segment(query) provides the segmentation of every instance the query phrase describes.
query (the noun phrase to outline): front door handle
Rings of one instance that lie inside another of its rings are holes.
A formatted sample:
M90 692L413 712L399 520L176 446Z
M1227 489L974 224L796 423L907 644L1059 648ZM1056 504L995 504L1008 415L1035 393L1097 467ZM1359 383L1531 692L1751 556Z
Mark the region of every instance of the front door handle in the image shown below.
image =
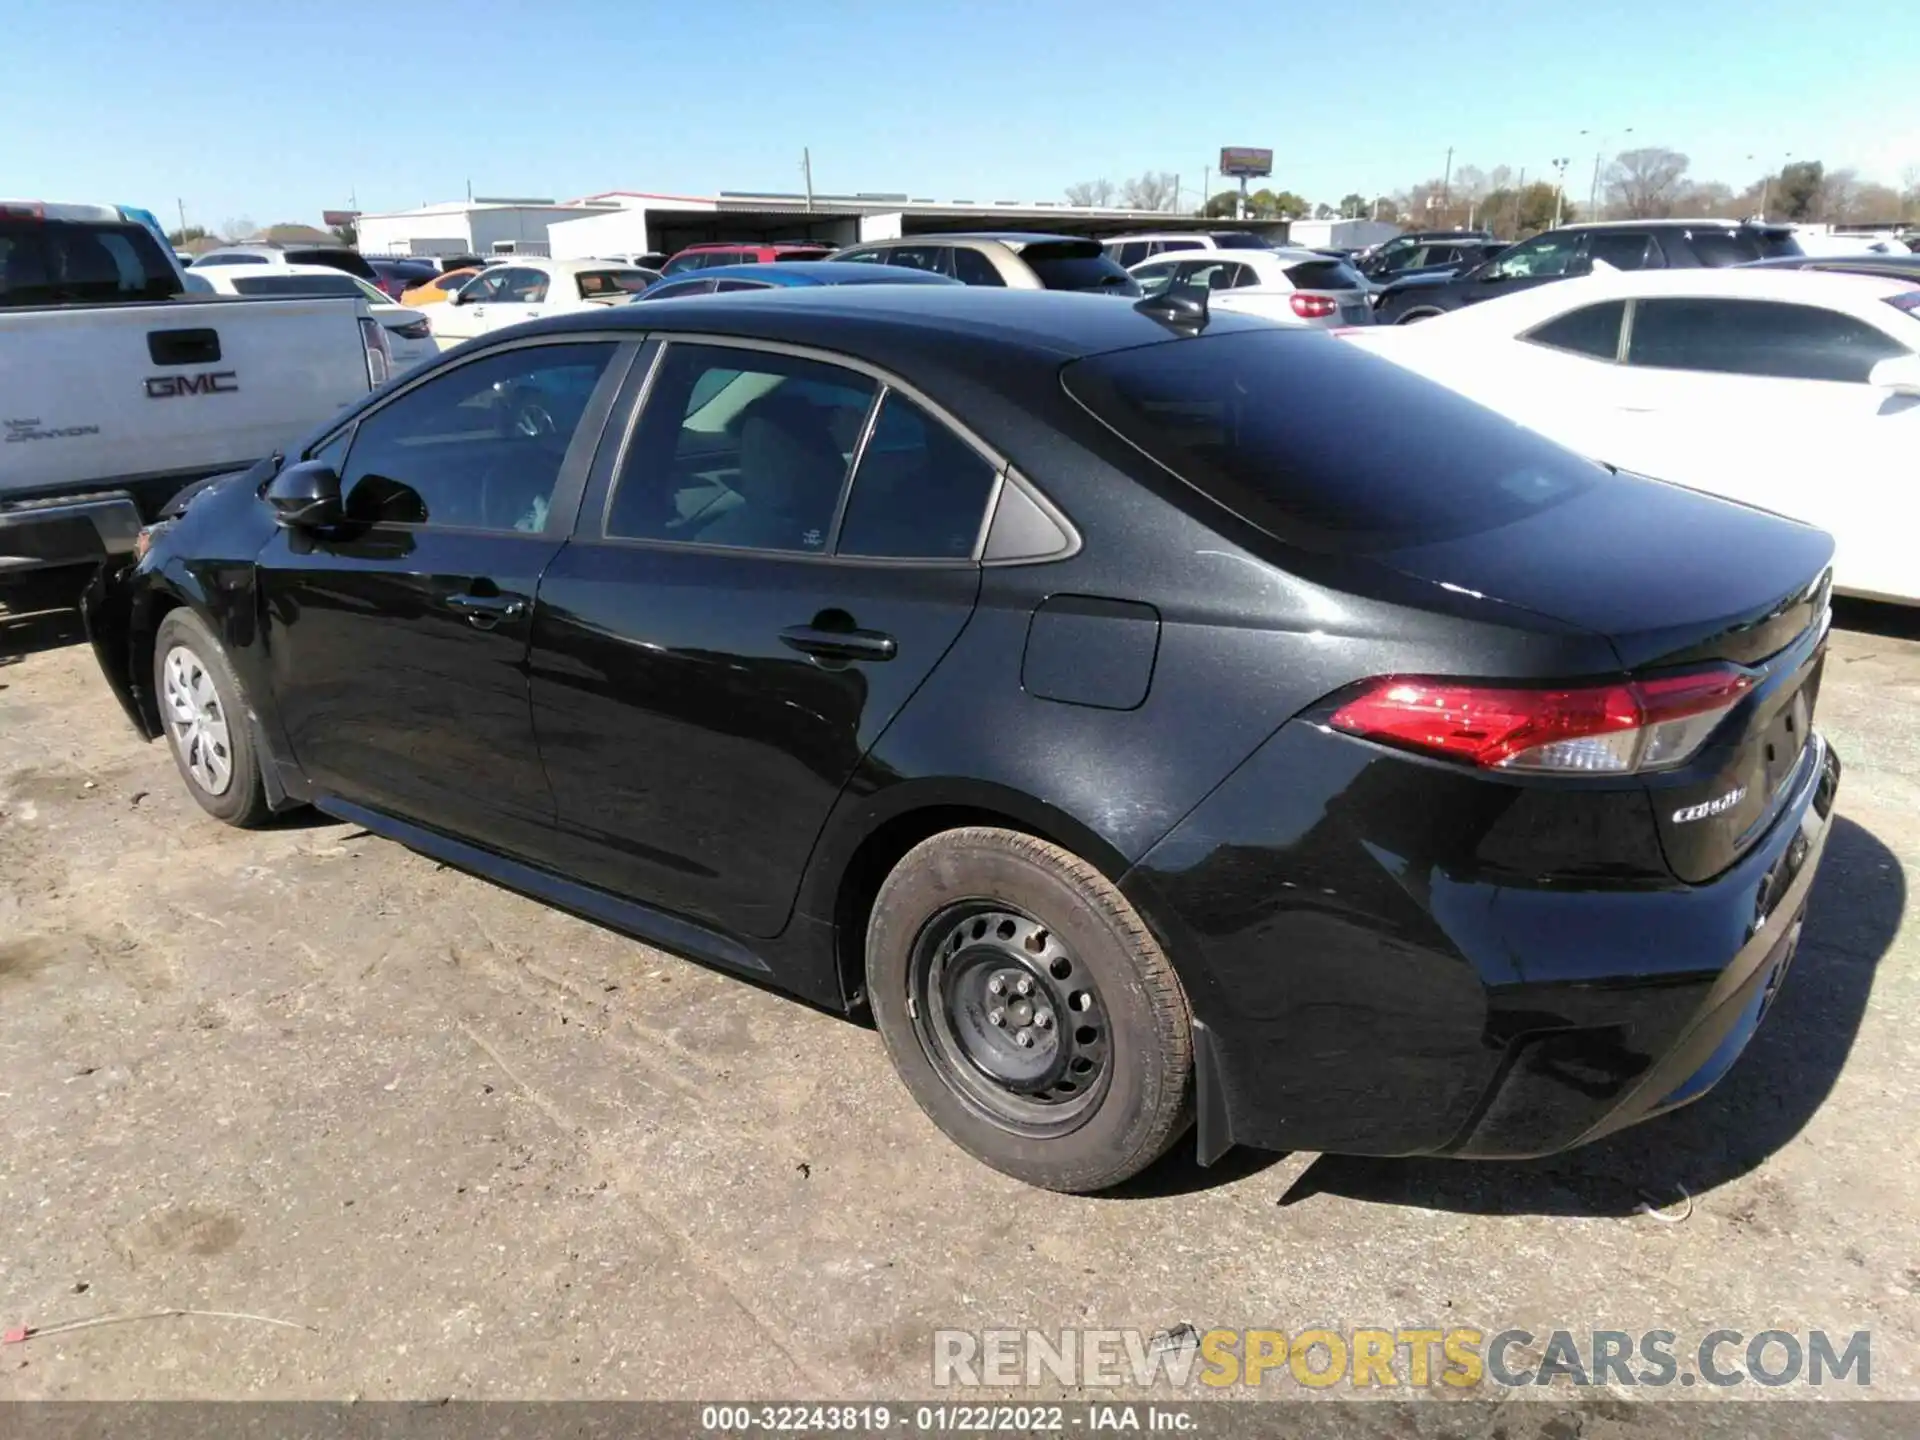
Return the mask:
M476 628L490 630L504 620L518 619L526 614L529 607L527 597L515 594L495 593L491 594L457 593L445 598L446 607L461 614Z
M828 629L812 625L798 625L782 630L780 638L787 646L819 660L855 661L887 661L897 654L897 643L892 636L872 631Z

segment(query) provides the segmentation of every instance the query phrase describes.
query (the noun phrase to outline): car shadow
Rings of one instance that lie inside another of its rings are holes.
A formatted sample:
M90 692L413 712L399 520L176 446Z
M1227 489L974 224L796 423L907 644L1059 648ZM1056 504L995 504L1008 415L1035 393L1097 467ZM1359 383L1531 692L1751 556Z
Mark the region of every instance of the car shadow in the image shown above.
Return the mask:
M33 654L84 642L87 637L78 611L70 608L18 612L0 605L0 666L16 664Z
M1800 949L1767 1020L1725 1080L1694 1104L1576 1150L1540 1160L1513 1162L1321 1156L1301 1174L1279 1203L1287 1206L1321 1194L1379 1203L1475 1214L1621 1216L1635 1213L1645 1202L1661 1208L1707 1192L1750 1172L1798 1135L1830 1094L1850 1052L1870 995L1876 968L1899 930L1907 899L1906 877L1898 860L1873 834L1844 817L1837 817L1810 903Z

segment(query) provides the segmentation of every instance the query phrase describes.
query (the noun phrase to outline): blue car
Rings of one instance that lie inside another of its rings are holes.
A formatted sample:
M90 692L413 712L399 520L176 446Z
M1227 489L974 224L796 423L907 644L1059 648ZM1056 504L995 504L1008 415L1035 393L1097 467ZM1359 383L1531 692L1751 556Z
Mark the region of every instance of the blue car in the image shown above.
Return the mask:
M962 282L935 273L884 264L827 260L728 265L704 269L685 277L672 277L645 290L633 303L714 293L801 286L856 284L902 284L956 286Z

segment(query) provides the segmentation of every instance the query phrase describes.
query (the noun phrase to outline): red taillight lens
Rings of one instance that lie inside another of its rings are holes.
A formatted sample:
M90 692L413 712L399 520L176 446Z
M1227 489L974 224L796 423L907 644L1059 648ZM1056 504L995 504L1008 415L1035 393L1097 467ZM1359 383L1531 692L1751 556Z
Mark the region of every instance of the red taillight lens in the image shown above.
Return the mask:
M1555 773L1628 773L1676 766L1691 757L1755 681L1751 675L1728 666L1684 674L1580 688L1536 689L1472 686L1431 678L1390 678L1379 681L1337 710L1330 723L1338 730L1471 763L1482 768Z
M1295 292L1290 297L1290 306L1296 315L1309 319L1326 318L1336 313L1337 306L1335 301L1325 296L1311 295Z
M376 389L392 376L391 348L384 329L377 321L362 318L359 322L365 354L369 388Z

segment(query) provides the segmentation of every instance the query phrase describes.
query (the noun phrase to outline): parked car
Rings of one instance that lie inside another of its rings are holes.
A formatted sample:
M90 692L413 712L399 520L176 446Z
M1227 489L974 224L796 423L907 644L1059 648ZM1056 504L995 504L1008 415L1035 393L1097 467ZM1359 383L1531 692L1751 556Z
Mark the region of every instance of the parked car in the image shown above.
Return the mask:
M1327 257L1310 250L1211 251L1201 256L1163 256L1136 264L1130 272L1148 297L1185 289L1206 292L1210 308L1251 314L1282 323L1322 327L1371 324L1373 319L1366 282L1346 261Z
M664 280L636 297L636 303L718 293L825 285L897 284L956 285L960 283L943 275L900 267L828 261L805 261L717 267Z
M1408 232L1361 251L1355 260L1356 268L1371 281L1385 283L1405 270L1427 268L1425 258L1430 248L1443 251L1469 245L1490 245L1495 243L1493 235L1486 230L1426 230ZM1437 258L1433 263L1445 263Z
M946 275L972 286L1087 291L1131 298L1141 295L1137 282L1108 255L1098 241L1086 238L1012 232L1004 233L927 235L869 242L840 251L832 258L852 263L886 264Z
M1039 1186L1093 1191L1140 1172L1194 1123L1203 1161L1235 1144L1376 1154L1536 1155L1586 1141L1696 1099L1730 1067L1781 990L1830 825L1839 765L1812 723L1828 622L1828 536L1755 510L1605 469L1372 355L1244 316L1062 294L872 284L580 312L477 341L319 427L285 459L208 488L84 602L101 667L143 734L167 737L188 791L209 815L243 826L301 804L816 1005L872 1016L899 1074L932 1121L981 1160Z
M1653 220L1582 223L1547 231L1509 247L1495 258L1453 275L1416 277L1391 283L1376 298L1376 318L1386 325L1418 321L1514 292L1592 272L1596 267L1621 271L1721 267L1776 256L1800 254L1791 226L1715 220Z
M289 265L260 267L248 266L222 267L199 273L189 272L186 278L190 289L206 288L206 292L246 297L334 296L363 299L372 317L384 328L390 351L392 375L403 374L439 353L426 318L416 309L395 302L369 282L327 266Z
M1376 299L1391 284L1410 279L1434 279L1449 278L1496 258L1510 247L1502 241L1465 239L1422 243L1400 253L1394 259L1404 263L1381 274L1365 275L1369 291Z
M1920 565L1915 562L1910 526L1889 522L1909 505L1915 454L1920 454L1920 274L1897 279L1738 267L1721 270L1647 271L1596 276L1509 297L1415 327L1350 337L1583 453L1614 465L1756 505L1819 526L1836 537L1835 585L1845 592L1920 604Z
M1157 255L1190 251L1239 250L1262 250L1271 248L1270 240L1251 232L1235 230L1217 230L1130 234L1108 237L1102 242L1106 253L1124 268L1131 270L1134 265Z
M377 283L378 276L369 261L356 250L345 246L285 246L266 244L245 244L227 246L204 253L193 262L193 270L238 265L323 265L355 275L372 283Z
M441 347L529 320L579 309L622 303L645 290L655 279L653 272L591 260L522 259L482 270L442 304L425 311L434 335Z
M418 308L444 303L469 280L480 272L480 266L443 271L430 280L411 287L402 293L402 304Z
M832 253L834 246L823 242L801 241L781 241L765 243L706 243L684 247L658 268L664 276L677 275L690 270L744 264L821 259Z
M0 485L0 587L38 586L43 571L94 563L131 548L143 521L153 518L183 488L203 476L253 463L388 378L388 340L360 300L310 300L255 307L187 296L185 280L157 232L128 207L0 199Z
M374 284L393 301L399 302L409 288L431 280L441 273L439 266L426 259L375 259L367 261L375 273Z
M1897 279L1908 279L1920 285L1920 255L1904 252L1885 254L1867 254L1844 256L1798 256L1748 262L1739 268L1771 271L1789 269L1802 269L1811 271L1874 276Z

